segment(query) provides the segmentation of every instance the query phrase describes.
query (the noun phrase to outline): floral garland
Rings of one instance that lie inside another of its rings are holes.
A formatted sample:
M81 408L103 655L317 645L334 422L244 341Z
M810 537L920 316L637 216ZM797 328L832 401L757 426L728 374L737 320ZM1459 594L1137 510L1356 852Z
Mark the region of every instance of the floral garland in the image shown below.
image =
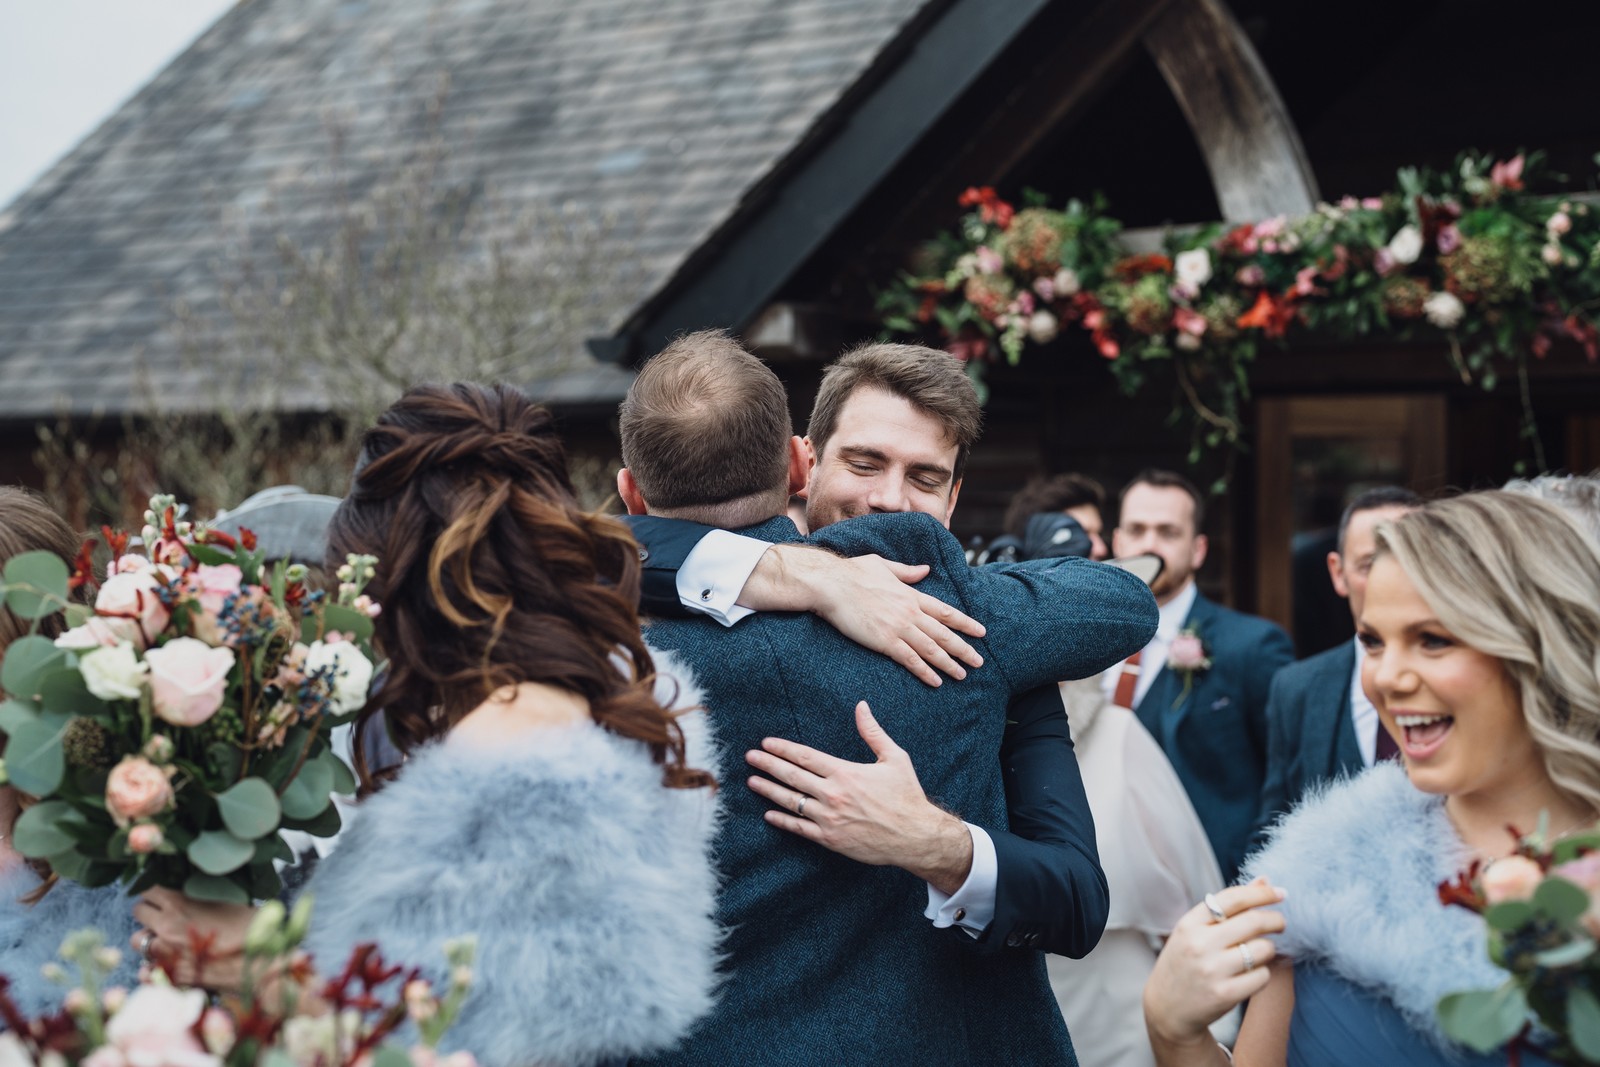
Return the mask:
M1466 153L1448 173L1402 168L1395 189L1381 196L1324 203L1308 216L1166 234L1163 254L1128 255L1118 242L1122 227L1099 200L1052 209L1031 191L1019 211L988 187L968 189L959 200L967 212L956 230L929 240L877 302L884 326L894 335L932 337L964 361L981 389L983 364L1000 356L1015 365L1028 344L1048 344L1070 323L1084 329L1129 396L1147 383L1151 363L1170 363L1193 423L1192 463L1204 447L1241 445L1241 404L1249 398L1248 368L1264 341L1281 345L1295 335L1346 342L1375 336L1445 340L1461 381L1492 389L1506 370L1518 372L1531 447L1543 467L1528 401L1526 358L1544 356L1557 339L1572 339L1593 362L1600 354L1594 311L1600 304L1600 213L1569 197L1531 195L1526 186L1540 163L1538 154L1501 161Z

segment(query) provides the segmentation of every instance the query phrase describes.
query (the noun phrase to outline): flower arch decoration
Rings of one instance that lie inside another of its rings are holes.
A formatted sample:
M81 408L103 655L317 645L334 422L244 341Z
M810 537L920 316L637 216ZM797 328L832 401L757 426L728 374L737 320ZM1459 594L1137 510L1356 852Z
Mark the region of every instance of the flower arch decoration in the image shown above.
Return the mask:
M1442 340L1462 381L1492 390L1509 373L1520 382L1527 434L1537 466L1544 466L1528 395L1527 360L1545 356L1557 339L1572 339L1593 362L1600 353L1594 314L1600 306L1600 215L1580 196L1534 196L1528 187L1542 163L1538 153L1501 160L1466 152L1449 172L1401 168L1394 188L1378 196L1320 204L1309 216L1167 232L1161 253L1127 254L1118 241L1123 229L1100 198L1054 208L1030 191L1019 210L988 187L968 189L959 200L965 211L956 229L926 242L877 302L882 323L890 334L934 339L963 360L982 391L983 366L1002 358L1014 365L1028 346L1048 344L1070 327L1082 330L1129 395L1147 386L1156 366L1170 364L1192 431L1191 463L1207 448L1243 446L1242 405L1249 399L1249 369L1263 345L1283 345L1296 336L1346 342L1380 335L1398 340Z

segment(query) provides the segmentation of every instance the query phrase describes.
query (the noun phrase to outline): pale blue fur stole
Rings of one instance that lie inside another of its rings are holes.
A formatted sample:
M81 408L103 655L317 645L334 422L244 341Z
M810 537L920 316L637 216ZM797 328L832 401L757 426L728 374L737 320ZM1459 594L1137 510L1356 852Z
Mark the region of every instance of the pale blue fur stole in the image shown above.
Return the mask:
M1436 887L1465 867L1471 858L1445 814L1443 798L1416 790L1400 765L1385 762L1349 780L1339 780L1308 796L1273 829L1266 846L1247 860L1241 879L1263 875L1288 893L1281 906L1288 928L1276 939L1280 952L1298 962L1314 963L1393 1003L1411 1027L1446 1049L1457 1048L1440 1031L1434 1010L1446 992L1498 986L1506 976L1489 961L1483 920L1466 909L1440 904Z
M47 981L40 972L47 963L61 963L66 969L74 987L78 977L75 968L61 960L59 950L68 933L94 927L103 933L107 945L121 952L121 962L108 979L108 985L130 986L136 977L138 959L128 943L135 927L132 917L133 901L119 885L90 889L61 880L36 904L25 904L19 899L37 888L41 881L28 866L20 864L0 877L0 971L10 980L9 995L28 1018L58 1012L69 987Z
M716 803L711 790L668 790L644 746L587 724L543 730L496 751L436 744L414 754L395 781L367 800L307 885L316 902L309 945L322 969L337 970L355 944L374 940L390 962L420 966L435 983L444 981L443 943L460 935L477 935L474 989L444 1047L469 1049L483 1067L588 1064L668 1049L713 1006L719 933L714 921L716 880L710 860ZM672 656L657 652L658 699L679 709L696 706L701 696ZM680 717L690 741L690 766L714 771L717 765L703 711Z

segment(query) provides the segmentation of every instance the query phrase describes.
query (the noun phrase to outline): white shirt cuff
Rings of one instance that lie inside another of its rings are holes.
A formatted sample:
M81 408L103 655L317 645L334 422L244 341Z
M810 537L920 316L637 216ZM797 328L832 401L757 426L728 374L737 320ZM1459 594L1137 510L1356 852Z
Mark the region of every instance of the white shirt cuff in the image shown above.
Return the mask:
M972 839L973 851L972 863L967 879L953 895L947 896L928 884L928 905L924 914L938 929L955 925L961 927L975 938L992 922L995 909L997 874L997 856L991 837L981 827L965 823Z
M725 626L731 626L754 611L735 603L762 556L772 547L771 543L721 530L713 530L706 534L685 559L677 574L676 584L681 603L692 612L708 615Z

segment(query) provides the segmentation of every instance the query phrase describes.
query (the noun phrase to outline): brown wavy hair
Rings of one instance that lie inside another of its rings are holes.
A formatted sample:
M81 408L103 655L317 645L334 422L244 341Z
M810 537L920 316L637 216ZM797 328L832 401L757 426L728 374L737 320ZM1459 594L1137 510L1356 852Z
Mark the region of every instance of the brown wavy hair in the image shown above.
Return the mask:
M686 766L684 737L673 713L654 698L655 669L636 616L640 569L637 545L620 521L579 508L552 416L513 387L460 384L415 386L381 416L364 437L350 493L329 523L329 570L353 553L377 556L376 574L367 589L382 606L374 638L388 661L387 674L358 717L354 749L364 792L377 787L365 760L364 732L386 719L390 736L403 753L441 736L501 688L523 682L546 683L585 697L595 722L612 733L645 742L670 788L712 786L712 774Z

